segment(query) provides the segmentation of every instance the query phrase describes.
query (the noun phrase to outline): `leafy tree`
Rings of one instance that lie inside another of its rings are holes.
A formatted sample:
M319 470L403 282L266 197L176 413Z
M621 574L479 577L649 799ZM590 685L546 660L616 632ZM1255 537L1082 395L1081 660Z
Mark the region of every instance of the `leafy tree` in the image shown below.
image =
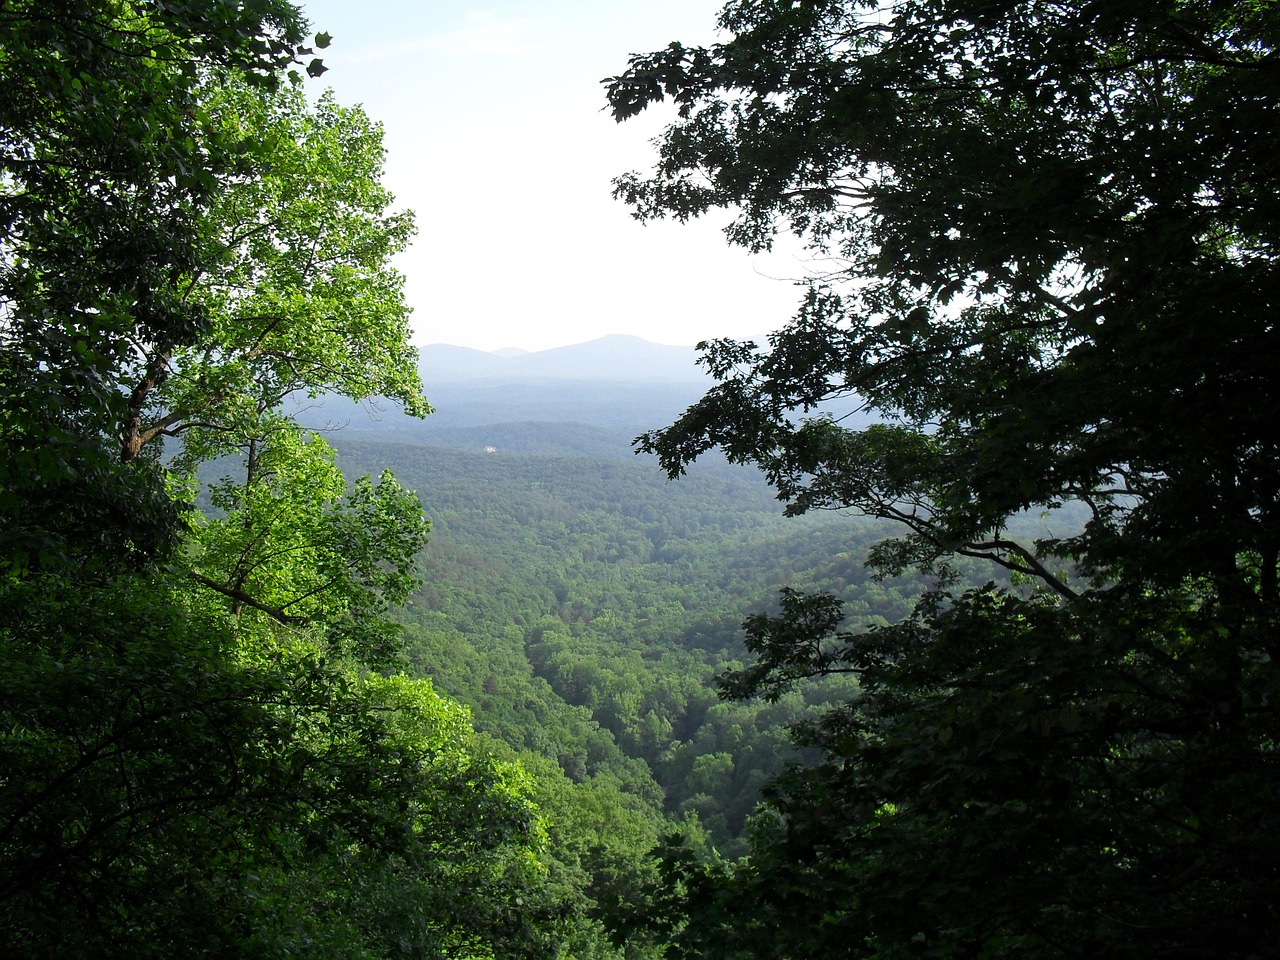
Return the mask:
M385 474L376 486L366 477L342 504L346 484L325 441L299 431L285 407L330 391L355 400L388 397L418 417L431 411L421 394L400 276L388 263L413 235L412 215L390 211L391 196L381 184L383 152L380 130L358 109L341 108L327 93L313 109L298 85L264 88L219 71L202 87L202 133L238 161L198 213L198 267L178 280L181 302L207 319L207 328L190 342L141 342L121 428L122 459L132 461L160 437L179 440L169 471L192 485L203 463L229 453L243 454L243 474L236 482L224 476L211 494L219 519L198 525L186 545L193 579L231 599L239 615L253 610L283 624L323 623L334 642L368 662L387 663L397 634L383 616L388 604L402 603L416 583L410 572L428 534L418 499Z
M694 956L1264 956L1275 935L1280 824L1266 806L1280 784L1276 737L1280 459L1269 420L1277 396L1268 358L1275 353L1280 166L1271 136L1280 95L1280 10L1273 4L1147 0L1135 3L946 0L741 2L721 12L724 44L639 55L607 88L619 120L666 99L677 105L652 175L620 177L616 189L642 219L734 209L728 240L757 250L788 229L825 258L796 315L766 346L717 340L702 347L716 386L674 425L640 439L673 477L711 447L763 468L792 513L847 506L906 525L907 536L881 545L873 558L886 574L918 565L942 578L908 620L862 632L842 629L839 604L823 596L787 595L780 615L753 618L746 633L759 662L728 681L729 694L778 696L796 678L842 672L859 678L860 694L799 733L826 761L778 781L748 862L735 872L675 852L667 863L675 886L659 921ZM1026 542L1007 532L1020 513L1080 504L1087 518L1078 532ZM955 556L987 558L1023 580L1024 588L952 589L947 569ZM875 415L873 426L849 430L842 417L857 410Z
M409 214L388 212L391 197L381 185L381 133L360 111L340 108L327 96L312 110L297 84L281 83L281 71L297 57L304 24L292 6L262 2L218 13L198 4L141 5L103 2L73 5L52 15L21 5L5 12L1 67L13 75L0 118L12 149L5 175L6 251L0 281L5 308L3 381L5 462L0 502L13 523L6 525L5 563L19 574L67 559L146 562L170 551L179 526L174 503L161 487L154 455L139 459L145 445L164 435L184 439L176 465L187 472L214 455L245 449L247 502L269 478L284 476L283 453L320 450L284 439L281 405L292 393L336 390L356 399L382 394L424 415L399 275L387 263L413 233ZM364 582L361 604L371 602L369 587L403 598L410 557L426 532L408 500L387 485L355 493L365 528L328 516L330 556L338 542L352 554L323 562L312 576L354 585L335 563ZM240 565L297 552L297 545L271 544L265 519L242 511L241 525L257 552ZM220 580L195 570L204 583L246 597L244 569ZM331 464L325 501L337 498ZM304 590L313 600L326 588L312 582ZM278 502L277 517L301 508Z
M202 79L212 67L225 68L260 88L278 85L282 69L304 55L305 22L288 2L265 0L233 5L192 2L146 4L123 0L85 0L55 7L18 0L0 11L0 284L3 414L0 424L0 503L5 563L26 567L70 554L83 563L94 549L142 557L169 544L175 523L153 466L116 470L114 454L140 343L189 343L207 326L203 313L182 301L176 278L198 271L198 210L237 164L236 153L200 133Z
M423 414L398 277L386 264L412 231L380 185L381 136L363 115L324 100L312 110L286 77L307 26L293 5L265 0L234 4L84 0L53 8L18 2L0 11L0 443L0 933L12 957L544 956L555 953L553 906L538 902L545 842L525 775L475 742L466 713L422 682L376 673L395 634L384 614L416 585L411 563L427 532L418 500L387 476L346 485L327 446L289 421L282 403L291 393L336 390L358 399L382 393ZM184 500L201 461L242 450L246 479L214 489L220 516L199 521ZM160 466L159 436L181 437L169 469Z
M408 346L410 312L402 297L403 278L388 265L391 257L405 248L414 231L410 213L389 211L392 197L381 183L383 155L381 132L358 108L342 108L326 93L313 109L300 86L288 85L265 91L230 74L216 74L201 90L202 137L217 143L237 163L197 214L198 245L194 269L180 277L175 295L184 307L205 318L208 326L188 344L161 339L144 344L130 387L121 443L128 459L158 437L184 437L197 458L236 447L262 432L257 422L295 394L339 393L357 401L380 396L400 402L411 415L424 416L430 409L421 396L414 349Z

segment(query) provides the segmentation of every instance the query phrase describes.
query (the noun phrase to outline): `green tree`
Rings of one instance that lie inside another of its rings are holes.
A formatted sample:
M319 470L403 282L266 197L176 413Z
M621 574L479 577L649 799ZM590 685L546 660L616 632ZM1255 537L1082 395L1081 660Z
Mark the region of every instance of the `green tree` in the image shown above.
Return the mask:
M263 88L279 84L282 70L304 55L305 21L283 0L261 0L235 5L194 2L146 4L120 0L85 0L55 7L17 0L0 11L0 303L2 309L0 383L5 402L0 427L0 509L4 563L22 568L70 555L83 563L98 548L135 559L164 548L176 527L154 467L144 463L125 471L113 467L125 406L139 358L139 343L191 343L207 324L202 312L181 301L175 279L198 271L198 212L240 159L216 139L200 135L202 79L213 68L226 69Z
M236 448L261 431L256 422L297 393L313 399L325 391L356 399L391 398L416 417L427 414L416 367L417 351L408 345L410 311L402 299L403 278L390 265L390 258L405 248L414 231L411 213L390 211L392 197L381 183L383 154L381 130L357 108L341 108L327 93L311 108L301 87L288 84L268 90L220 72L203 85L199 101L201 136L236 158L236 166L197 212L195 266L173 283L175 300L207 322L205 328L187 344L164 338L139 343L142 352L132 376L121 438L125 458L133 458L156 437L190 437L198 457Z
M1273 405L1280 169L1271 131L1280 96L1280 7L1260 3L920 0L891 4L837 0L742 2L723 9L724 44L639 55L607 88L619 120L666 99L678 106L652 175L619 178L616 191L642 219L733 209L729 241L758 250L786 229L825 258L794 319L760 345L723 341L704 344L704 363L719 382L675 424L640 440L673 476L711 447L763 468L793 513L846 506L905 524L907 535L879 546L873 559L884 574L919 565L941 579L908 620L863 632L842 629L838 601L788 593L780 615L752 618L746 632L758 663L727 681L730 696L777 695L798 677L853 673L861 693L798 735L825 752L821 766L780 779L747 863L734 873L673 853L665 924L693 955L848 956L1262 956L1275 935L1280 824L1266 808L1280 780L1276 743L1280 459L1269 419ZM1027 542L1007 533L1020 513L1077 504L1086 517L1078 532ZM989 558L1026 586L953 590L948 572L955 556ZM850 413L871 414L872 426L849 429Z
M412 230L380 185L381 136L363 115L323 100L312 110L286 77L307 26L293 5L260 0L237 4L84 0L54 8L18 2L0 12L0 343L0 935L12 957L240 957L545 956L556 953L551 907L537 905L544 839L525 775L476 744L465 712L420 681L375 673L395 635L385 611L416 585L411 563L427 532L417 498L386 476L347 487L326 444L289 421L282 403L293 392L386 395L423 414L398 277L386 264ZM232 451L245 453L245 480L215 486L219 516L199 521L184 500L198 464ZM158 436L181 437L169 470L160 465Z
M191 484L203 463L227 454L242 454L242 475L220 480L211 498L220 518L196 526L186 545L194 579L229 598L238 610L267 614L281 624L323 623L338 646L368 662L387 663L398 633L383 617L388 604L402 603L416 583L410 573L428 531L417 498L385 474L377 485L363 479L343 503L346 485L327 444L315 434L301 434L286 410L328 391L354 399L389 398L417 417L430 412L421 392L400 275L389 263L413 235L412 215L390 210L392 198L382 184L382 131L359 110L339 107L327 93L313 108L295 83L263 88L223 71L212 74L200 97L202 133L238 162L197 214L197 268L176 280L179 301L205 318L208 326L190 342L142 341L120 432L122 457L130 462L161 437L179 440L170 468Z

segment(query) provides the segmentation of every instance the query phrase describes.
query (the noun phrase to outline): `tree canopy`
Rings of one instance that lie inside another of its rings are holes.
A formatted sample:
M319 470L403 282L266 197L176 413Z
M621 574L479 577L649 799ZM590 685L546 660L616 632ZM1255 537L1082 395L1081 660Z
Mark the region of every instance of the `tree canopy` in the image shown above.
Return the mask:
M306 23L291 4L271 0L236 5L195 3L152 4L96 0L50 8L34 3L8 3L0 17L0 124L4 144L0 212L4 256L0 268L0 302L3 306L4 463L0 470L7 561L26 564L89 544L126 543L143 552L163 540L172 523L154 479L143 470L115 471L112 440L120 431L128 384L145 343L188 343L208 324L201 310L183 302L180 278L199 272L197 218L207 199L237 166L237 151L201 131L203 79L210 69L227 69L262 90L278 85L284 69L303 55Z
M288 83L267 92L230 74L217 73L200 100L205 136L237 160L234 172L220 182L196 216L196 268L179 276L174 295L184 308L203 318L208 328L188 344L159 339L143 344L131 381L122 443L126 456L136 456L145 444L162 436L201 435L200 456L209 456L211 446L236 447L234 438L255 432L253 422L297 393L312 398L328 390L360 401L372 396L393 399L416 417L428 412L416 371L416 351L407 346L409 310L402 297L403 278L388 266L389 258L405 248L414 231L411 213L391 210L392 197L381 183L383 156L380 129L357 108L341 108L328 93L312 108L301 88Z
M322 73L297 7L275 0L232 3L84 0L67 4L7 3L0 15L0 829L0 934L11 957L241 957L546 956L559 950L560 910L544 883L546 838L521 767L495 757L473 733L468 713L421 681L397 674L397 631L387 613L419 584L414 563L429 530L418 498L387 474L347 484L323 438L298 427L287 400L331 391L358 400L381 395L425 415L399 275L389 264L414 229L381 184L382 132L359 110L305 98L297 65ZM213 461L229 471L208 493L210 516L194 506Z
M657 920L691 955L862 956L1263 956L1276 931L1278 821L1266 808L1275 790L1280 463L1274 432L1280 166L1273 137L1280 100L1280 9L1265 3L918 0L738 2L720 13L725 42L640 55L606 85L618 120L665 100L679 111L659 140L655 170L617 179L616 192L643 219L731 210L727 239L754 250L791 231L814 250L817 267L795 317L765 343L719 341L703 344L704 364L719 382L675 424L640 438L673 477L713 446L763 468L790 512L850 507L903 523L907 535L879 546L874 561L886 573L917 565L938 575L938 587L905 622L868 630L842 625L839 608L822 596L788 595L781 616L754 618L746 631L759 663L727 681L728 695L778 695L794 678L843 672L859 679L859 695L798 735L824 751L824 764L778 781L748 862L732 872L673 853L667 864L680 895ZM952 589L947 570L954 556L986 557L1012 572L1023 586ZM1067 506L1084 515L1076 531L1020 542L1006 533L1012 517ZM855 411L874 415L874 425L850 430L842 421Z

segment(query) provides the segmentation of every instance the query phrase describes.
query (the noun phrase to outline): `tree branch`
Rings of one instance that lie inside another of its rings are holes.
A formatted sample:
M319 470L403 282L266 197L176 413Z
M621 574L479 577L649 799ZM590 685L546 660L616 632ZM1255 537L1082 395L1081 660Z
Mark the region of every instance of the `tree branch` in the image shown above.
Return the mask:
M195 571L190 571L189 576L198 582L223 595L267 614L279 622L286 625L302 625L309 622L309 618L290 615L283 610L259 600L243 590L221 583Z

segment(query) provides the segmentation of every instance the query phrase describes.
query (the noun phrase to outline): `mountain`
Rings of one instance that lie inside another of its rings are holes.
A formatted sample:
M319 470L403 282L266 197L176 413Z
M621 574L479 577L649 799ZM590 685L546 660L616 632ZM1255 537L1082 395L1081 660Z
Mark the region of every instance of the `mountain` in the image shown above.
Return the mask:
M706 383L706 375L696 365L697 351L692 347L655 344L634 336L610 335L586 343L534 352L501 351L487 352L445 344L433 344L420 348L420 370L425 384L486 381L505 382L550 379L601 381Z
M502 452L632 458L632 440L641 433L670 425L715 383L696 363L696 348L655 344L634 336L610 335L586 343L534 352L507 349L491 353L442 343L421 348L419 366L426 395L436 412L422 422L404 417L397 408L379 400L357 404L340 397L327 397L302 404L295 412L301 422L317 429L342 429L347 436L478 451L494 448ZM854 397L827 402L809 413L828 414L850 428L871 422Z
M419 366L427 396L436 412L422 422L404 417L396 407L377 401L358 404L336 396L308 402L297 414L306 425L322 429L340 429L345 436L480 451L490 448L508 452L631 458L633 440L639 433L671 423L713 383L695 363L695 348L654 344L637 337L615 335L576 345L535 352L508 350L489 352L439 343L421 348Z

